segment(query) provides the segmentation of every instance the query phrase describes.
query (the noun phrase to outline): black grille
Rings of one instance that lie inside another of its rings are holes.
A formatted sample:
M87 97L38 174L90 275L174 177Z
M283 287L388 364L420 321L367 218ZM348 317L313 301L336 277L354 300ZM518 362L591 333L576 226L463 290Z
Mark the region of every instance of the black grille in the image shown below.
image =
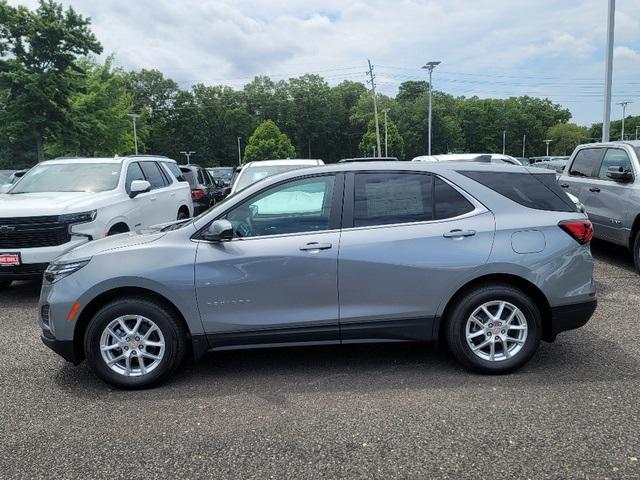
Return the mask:
M42 276L48 265L48 263L36 263L32 264L25 264L14 266L0 266L0 279L3 274L8 274L11 276L18 276L22 275L29 276Z
M0 249L44 247L61 245L70 241L69 226L65 223L60 223L57 216L39 216L37 217L26 217L0 218Z

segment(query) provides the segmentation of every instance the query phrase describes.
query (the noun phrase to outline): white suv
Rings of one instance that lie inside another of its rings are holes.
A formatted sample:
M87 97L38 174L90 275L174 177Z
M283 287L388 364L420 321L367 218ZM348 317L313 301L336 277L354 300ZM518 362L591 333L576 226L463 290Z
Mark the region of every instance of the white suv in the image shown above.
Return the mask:
M50 261L65 252L83 243L117 233L122 233L161 223L187 218L193 214L190 185L183 180L175 161L164 157L146 156L131 156L110 158L64 158L42 162L35 166L4 194L0 195L0 288L14 280L40 277Z

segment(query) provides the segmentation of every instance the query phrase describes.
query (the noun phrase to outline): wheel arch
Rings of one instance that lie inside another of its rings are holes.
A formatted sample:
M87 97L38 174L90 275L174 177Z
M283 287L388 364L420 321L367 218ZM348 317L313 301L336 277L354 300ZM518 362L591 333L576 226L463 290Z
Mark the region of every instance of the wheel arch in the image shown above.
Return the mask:
M440 332L449 320L449 316L459 298L469 291L482 285L501 283L505 283L513 286L521 290L531 298L540 310L542 322L543 332L542 338L546 341L552 341L551 314L551 308L547 298L543 292L534 284L528 280L517 275L500 273L488 274L476 278L468 282L457 290L447 302L442 314L434 325L434 338L440 339Z
M628 241L628 245L630 250L633 252L635 239L637 235L640 230L640 213L638 214L637 214L632 225L630 236Z
M107 236L110 232L123 233L131 231L128 225L125 221L117 221L107 228Z
M189 325L181 311L168 299L164 296L150 289L141 287L125 286L127 287L119 287L104 291L91 300L82 310L78 316L74 330L73 339L76 362L79 363L85 358L85 354L83 344L86 331L90 321L100 308L115 299L129 297L143 298L152 300L160 304L172 312L181 323L187 333L187 340L192 349L189 353L196 357L208 350L208 345L202 345L202 342L196 342L192 334Z
M189 207L185 204L181 204L179 208L178 209L178 213L182 212L186 213L187 217L191 217L191 215Z

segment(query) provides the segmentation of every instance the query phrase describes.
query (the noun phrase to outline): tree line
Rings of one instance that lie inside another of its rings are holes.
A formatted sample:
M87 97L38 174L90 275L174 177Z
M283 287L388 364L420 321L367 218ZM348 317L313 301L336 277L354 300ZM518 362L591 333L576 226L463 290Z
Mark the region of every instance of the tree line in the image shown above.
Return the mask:
M342 158L372 154L376 141L372 94L362 82L346 81L331 87L323 77L313 74L277 81L261 75L238 90L225 85L196 84L186 90L157 70L126 71L115 67L112 56L99 63L96 56L102 53L102 46L90 28L90 21L70 7L66 9L52 0L41 0L36 10L8 5L5 0L0 0L0 167L25 167L55 156L105 156L133 154L134 140L130 114L135 114L139 152L164 155L180 160L182 150L196 151L193 160L203 165L234 165L238 163L238 137L245 161L286 156L336 161ZM577 144L600 139L601 124L585 127L570 123L570 111L548 100L526 96L499 99L457 96L434 90L432 152L502 152L503 131L506 135L506 154L522 156L523 138L526 134L525 156L545 155L544 139L551 139L550 153L560 155L569 154ZM406 160L426 153L428 84L424 81L407 81L400 84L395 97L377 94L378 112L387 111L387 154ZM628 117L626 131L632 135L640 117ZM611 125L612 139L620 136L619 120ZM384 154L384 115L379 120Z

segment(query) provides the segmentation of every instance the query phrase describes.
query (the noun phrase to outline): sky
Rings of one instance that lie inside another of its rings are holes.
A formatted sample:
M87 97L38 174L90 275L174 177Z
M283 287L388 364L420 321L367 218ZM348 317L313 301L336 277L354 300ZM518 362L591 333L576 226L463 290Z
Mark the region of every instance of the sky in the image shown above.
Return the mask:
M185 89L196 83L230 85L239 89L257 75L269 75L275 79L285 79L307 73L319 73L333 86L343 80L366 81L367 58L373 63L378 92L394 96L401 81L427 78L420 66L429 61L442 61L434 72L434 88L455 95L503 98L523 94L549 98L571 110L574 122L584 125L602 121L607 10L607 0L324 0L320 1L178 0L62 0L84 15L91 17L93 30L103 44L105 55L114 54L116 65L129 69L157 68ZM627 107L627 114L640 116L640 0L618 0L616 4L612 119L621 118L621 107L615 103L625 100L634 102ZM15 5L37 6L37 0L10 0Z

